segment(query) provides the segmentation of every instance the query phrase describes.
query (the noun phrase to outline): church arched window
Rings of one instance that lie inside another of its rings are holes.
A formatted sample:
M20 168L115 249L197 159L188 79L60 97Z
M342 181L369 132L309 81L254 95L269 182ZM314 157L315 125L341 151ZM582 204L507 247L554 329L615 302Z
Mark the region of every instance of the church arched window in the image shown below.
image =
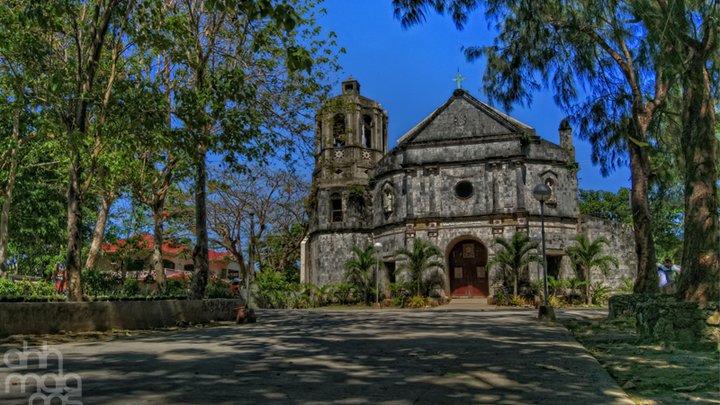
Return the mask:
M335 223L344 221L343 220L342 199L339 193L335 193L330 196L330 221Z
M345 116L342 114L338 114L334 116L333 125L333 147L340 147L345 146L346 135L346 125Z
M372 148L372 120L370 116L364 115L361 123L362 129L363 143L366 148Z

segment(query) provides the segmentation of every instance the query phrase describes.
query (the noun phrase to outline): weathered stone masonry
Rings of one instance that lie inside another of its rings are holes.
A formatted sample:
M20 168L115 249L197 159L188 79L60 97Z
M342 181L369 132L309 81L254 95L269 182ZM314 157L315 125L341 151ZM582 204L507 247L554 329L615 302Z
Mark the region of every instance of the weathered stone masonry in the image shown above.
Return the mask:
M415 238L429 240L445 253L445 288L438 294L455 296L492 295L503 281L497 269L484 267L495 254L497 237L510 239L517 230L533 236L540 234L540 205L532 196L533 187L541 183L549 185L554 192L545 209L548 273L567 278L575 275L565 251L580 231L591 237L606 236L611 240L611 247L605 251L616 256L622 265L608 276L593 273L593 280L603 281L616 288L620 283L619 276L634 277L635 269L631 228L625 225L580 216L575 159L570 127L564 120L560 128L561 147L539 137L534 129L488 106L461 90L455 91L450 99L401 138L396 147L388 152L387 143L388 116L380 104L361 96L359 83L352 79L342 83L343 94L329 101L317 114L317 158L313 176L317 198L309 239L305 242L301 278L319 286L343 282L345 261L353 257L352 246L363 248L376 242L382 243L380 281L382 285L394 279L395 251L402 247L411 247ZM533 265L523 277L524 281L537 280L537 268Z

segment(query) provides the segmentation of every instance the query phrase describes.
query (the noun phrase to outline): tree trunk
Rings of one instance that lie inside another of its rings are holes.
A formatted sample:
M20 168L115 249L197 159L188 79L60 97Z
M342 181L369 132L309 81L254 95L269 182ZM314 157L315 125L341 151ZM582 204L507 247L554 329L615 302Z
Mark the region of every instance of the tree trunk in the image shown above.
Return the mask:
M684 248L682 262L682 271L679 278L678 295L688 301L718 301L719 266L718 203L718 143L715 133L715 112L709 75L704 64L704 58L694 58L683 77L683 101L681 146L685 161L685 187Z
M70 159L68 189L68 227L66 269L67 291L68 301L75 302L83 301L83 288L81 282L82 260L82 194L80 188L81 171L80 166L80 158L77 151L72 151Z
M588 306L592 305L592 300L590 292L591 278L591 269L586 269L586 282L587 280L586 289L586 301Z
M109 210L114 200L114 196L103 192L101 203L101 208L98 215L93 233L93 238L84 269L96 268L99 261L102 244L104 237L104 233L106 229L107 221Z
M166 278L164 270L163 255L162 244L163 246L163 237L164 233L163 228L164 219L163 217L164 201L161 200L153 204L154 221L153 250L153 267L155 275L155 280L159 290L164 290L166 285Z
M517 276L514 276L514 297L517 297Z
M10 169L8 175L8 181L5 190L1 196L3 199L2 211L0 211L0 275L8 272L7 266L9 238L9 233L8 229L9 223L9 213L11 205L12 194L17 174L18 159L17 158L19 147L20 105L18 104L15 108L13 115L13 119L12 138L14 142L13 148L10 152L9 158L10 162Z
M630 162L632 184L631 193L631 204L637 261L637 275L633 291L635 293L655 293L659 292L657 276L654 245L652 235L652 227L650 218L648 198L648 189L651 170L650 164L646 150L628 138L627 143ZM634 130L641 124L636 124L629 120L628 134L635 134L638 142L645 142L645 134L640 130Z
M196 213L196 245L193 251L194 274L193 281L190 293L190 299L203 299L209 274L209 255L207 225L206 192L206 149L203 145L198 148L198 158L196 172L195 199Z

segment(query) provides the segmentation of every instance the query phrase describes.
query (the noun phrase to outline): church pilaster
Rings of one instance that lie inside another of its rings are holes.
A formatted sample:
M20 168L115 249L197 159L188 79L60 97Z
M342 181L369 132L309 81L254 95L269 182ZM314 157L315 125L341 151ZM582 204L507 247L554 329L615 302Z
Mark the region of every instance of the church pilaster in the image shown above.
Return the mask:
M502 210L501 206L500 191L501 187L500 186L500 174L501 176L499 164L493 162L492 167L492 176L493 180L492 184L493 186L492 193L493 205L493 213L498 213Z
M517 211L526 211L525 196L525 190L522 173L523 164L519 161L514 162L515 166L517 203Z
M438 198L436 191L438 187L437 181L438 169L437 167L431 167L427 169L427 173L429 180L429 191L430 189L429 198L429 215L433 216L437 216L438 214L437 200Z
M407 188L407 199L406 203L407 217L415 217L415 203L414 199L415 193L415 183L414 179L415 175L415 170L406 170L405 173Z

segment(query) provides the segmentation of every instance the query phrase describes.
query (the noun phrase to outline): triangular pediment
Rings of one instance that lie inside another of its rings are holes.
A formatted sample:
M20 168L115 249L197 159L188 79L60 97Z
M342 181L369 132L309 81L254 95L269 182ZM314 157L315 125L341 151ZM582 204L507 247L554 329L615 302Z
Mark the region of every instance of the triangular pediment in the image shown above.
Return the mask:
M450 99L398 140L398 144L420 144L489 137L496 137L512 135L517 135L521 136L525 133L534 136L536 131L531 127L493 108L462 91L455 91Z

